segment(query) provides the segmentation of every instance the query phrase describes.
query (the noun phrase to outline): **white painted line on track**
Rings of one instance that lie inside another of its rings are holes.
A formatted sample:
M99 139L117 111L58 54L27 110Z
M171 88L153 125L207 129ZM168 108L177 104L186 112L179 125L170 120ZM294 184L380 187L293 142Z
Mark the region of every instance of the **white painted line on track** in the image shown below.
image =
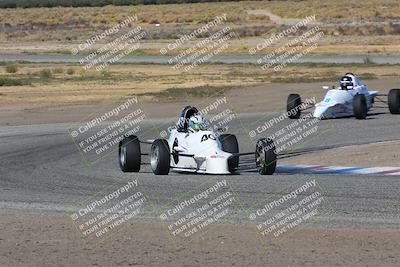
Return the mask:
M295 173L318 174L351 174L382 175L400 175L400 167L359 167L337 166L333 166L311 165L277 165L277 173Z

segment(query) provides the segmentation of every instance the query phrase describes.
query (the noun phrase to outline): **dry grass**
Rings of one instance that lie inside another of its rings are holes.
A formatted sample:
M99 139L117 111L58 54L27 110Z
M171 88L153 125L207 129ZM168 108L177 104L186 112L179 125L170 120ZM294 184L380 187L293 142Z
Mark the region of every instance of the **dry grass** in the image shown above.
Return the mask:
M275 13L286 18L302 18L309 15L316 14L319 21L333 22L344 21L352 21L356 22L371 21L394 20L398 20L400 17L400 3L396 0L358 0L354 1L342 0L331 1L321 0L308 0L304 1L279 1L273 1L269 2L270 9ZM287 8L289 4L291 8Z
M290 66L277 73L267 73L254 65L236 65L221 64L201 65L192 72L188 73L175 71L169 65L113 65L104 73L93 72L85 72L78 66L73 67L75 71L72 75L65 72L72 66L24 64L20 64L20 71L16 74L7 74L4 67L0 67L0 78L23 80L30 79L30 84L15 86L0 86L0 106L4 107L17 106L54 106L100 102L106 99L135 94L147 95L149 100L161 101L180 97L179 90L183 90L181 96L189 95L200 96L219 88L226 90L232 88L265 84L272 82L287 82L291 83L321 81L334 81L346 71L352 71L364 78L370 78L386 76L400 76L398 66L385 66L361 64L357 66L351 65L329 65L307 64Z
M321 0L308 0L304 1L253 1L214 3L205 3L158 5L92 7L70 8L66 7L50 8L8 9L0 9L0 23L7 23L11 25L62 25L66 24L77 25L89 25L95 27L100 27L118 23L132 14L137 14L140 23L149 24L160 23L170 25L176 25L199 24L204 23L223 13L227 13L228 21L237 23L258 21L265 22L266 17L257 15L248 15L245 11L255 9L266 9L286 18L302 18L316 14L319 21L336 21L340 20L355 21L370 21L400 19L400 3L396 0L358 0L350 2L346 0L329 1Z
M189 31L221 14L226 13L228 20L227 24L235 28L242 37L264 35L275 31L280 28L275 25L265 16L247 14L247 10L265 9L286 18L301 18L315 14L318 20L329 23L343 22L388 21L397 21L400 17L400 3L396 0L358 0L349 2L344 0L331 1L319 0L307 0L305 1L264 1L184 4L158 5L90 7L74 8L63 7L53 8L0 9L0 25L4 30L0 37L0 41L9 41L14 40L52 42L73 42L85 40L94 32L99 32L126 19L134 14L138 15L138 23L151 33L150 39L159 39L176 38L183 32ZM359 26L353 27L326 27L327 34L356 34L360 35L373 34L383 35L388 34L397 34L400 30L393 25L379 26ZM154 27L155 23L160 23L162 27Z
M255 15L247 14L247 10L268 10L283 17L292 18L303 18L308 15L316 14L317 20L324 22L323 27L326 37L311 54L399 54L400 48L400 26L396 24L383 24L379 22L399 21L400 14L400 2L396 0L368 0L344 1L307 0L303 1L277 1L206 3L189 4L93 7L72 8L64 7L54 8L0 9L0 54L30 53L28 54L46 53L71 54L71 48L83 42L95 33L100 33L114 25L135 14L138 16L138 22L148 33L147 39L142 43L141 49L135 51L134 55L160 55L159 50L174 39L190 32L219 15L226 13L228 20L225 24L230 26L240 38L231 40L228 49L224 50L220 55L235 55L248 54L248 49L255 46L272 34L281 32L285 27L275 24L267 17L259 14ZM179 53L194 42L188 42L171 53ZM377 22L377 25L364 24L362 22ZM277 47L272 46L269 50L260 51L266 53ZM160 23L161 27L156 27L154 23ZM346 25L336 23L351 22ZM97 43L102 46L102 41ZM94 45L93 49L99 48Z
M318 42L318 47L309 54L314 55L366 55L370 54L379 55L398 55L400 52L400 35L396 36L366 36L354 38L341 36L340 38L329 37ZM0 44L0 54L19 54L23 53L32 54L69 54L72 48L77 46L74 44L63 44L47 43L44 45L41 43L22 43L11 46L7 43ZM222 51L219 55L248 55L249 48L255 47L257 44L262 42L265 38L260 37L256 38L243 38L230 40L228 48ZM141 43L141 47L138 51L134 51L131 55L147 55L160 56L160 48L167 46L165 40L150 40ZM283 44L287 43L290 40L286 38L280 42L257 52L259 54L264 54L272 52ZM196 42L188 42L178 48L168 52L167 55L175 55L196 44ZM101 48L101 44L93 46L93 50Z
M9 9L0 9L1 23L6 23L10 25L33 25L38 26L45 25L52 26L71 25L82 26L97 28L109 27L109 25L114 25L135 14L138 16L138 23L146 25L153 25L157 23L166 24L171 26L176 25L193 25L205 23L213 19L218 15L226 13L228 22L253 21L265 21L265 17L249 16L243 11L257 7L257 3L252 2L244 3L227 3L209 3L187 4L155 5L131 6L116 6L94 7L70 8L66 7L50 8Z

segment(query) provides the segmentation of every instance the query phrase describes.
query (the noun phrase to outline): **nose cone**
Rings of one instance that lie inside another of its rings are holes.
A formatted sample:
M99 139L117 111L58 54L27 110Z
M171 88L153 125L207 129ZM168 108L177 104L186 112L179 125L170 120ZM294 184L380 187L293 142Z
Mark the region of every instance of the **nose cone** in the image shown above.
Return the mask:
M314 111L313 113L313 117L320 119L323 119L329 117L328 110L329 112L328 108L330 107L326 106L316 106Z

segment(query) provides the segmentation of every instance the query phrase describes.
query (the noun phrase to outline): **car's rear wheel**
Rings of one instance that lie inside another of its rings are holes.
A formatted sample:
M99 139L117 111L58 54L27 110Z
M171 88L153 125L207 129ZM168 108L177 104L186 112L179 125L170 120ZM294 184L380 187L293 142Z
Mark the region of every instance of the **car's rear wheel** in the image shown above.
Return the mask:
M388 98L388 106L391 114L400 114L400 89L392 89L389 91Z
M301 98L299 94L289 94L288 98L287 99L287 110L290 119L299 119L301 114L300 106L301 104Z
M367 106L367 102L365 97L364 94L358 94L354 96L353 103L353 110L354 114L357 119L365 119L367 116L368 109Z
M229 153L234 154L239 153L239 147L237 139L235 135L231 134L223 134L219 136L219 140L222 146L222 150ZM228 168L231 173L235 172L239 165L239 157L237 156L233 157L228 160Z
M137 136L132 135L127 137L126 137L122 140L119 143L119 161L120 169L124 172L138 172L140 171L141 163L141 151L140 144L139 140Z
M169 173L170 167L170 157L171 159L170 149L167 141L163 139L156 139L152 144L151 149L151 153L150 157L151 167L154 174L159 175L166 175Z
M256 162L256 166L259 173L263 175L271 175L275 172L276 168L277 156L275 150L275 146L272 140L266 139L261 139L257 141L256 148L255 156Z

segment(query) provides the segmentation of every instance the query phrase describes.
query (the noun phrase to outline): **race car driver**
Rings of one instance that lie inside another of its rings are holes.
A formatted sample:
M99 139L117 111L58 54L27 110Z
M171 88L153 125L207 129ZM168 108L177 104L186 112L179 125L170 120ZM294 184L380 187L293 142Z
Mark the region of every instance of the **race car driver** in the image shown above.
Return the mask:
M205 121L199 113L193 115L189 118L188 129L189 132L196 132L206 130L206 123Z
M361 91L366 90L366 86L363 84L362 83L357 76L352 73L346 73L340 80L340 86L342 90L354 90Z

